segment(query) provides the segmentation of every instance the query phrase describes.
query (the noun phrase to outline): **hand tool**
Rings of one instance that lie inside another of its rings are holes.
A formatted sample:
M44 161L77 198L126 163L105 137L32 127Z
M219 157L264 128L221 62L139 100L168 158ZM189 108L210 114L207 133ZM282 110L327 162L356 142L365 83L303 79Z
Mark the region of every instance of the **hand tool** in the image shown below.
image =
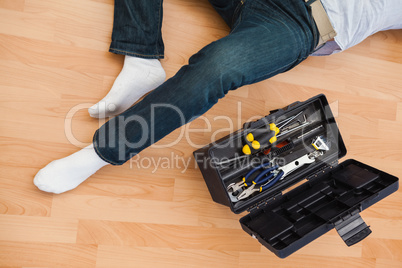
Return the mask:
M256 192L261 192L271 187L279 181L286 177L289 174L299 168L307 164L310 164L316 161L317 157L318 157L324 154L322 151L314 151L316 152L309 153L297 159L282 167L275 166L275 169L271 168L266 170L262 172L254 179L253 184L246 189L238 196L238 200L242 200L247 198Z
M301 124L296 126L296 127L289 128L289 130L283 132L276 136L278 138L291 132L293 132L306 126L310 124L312 122L308 122L306 121L302 123Z
M284 127L297 118L297 117L304 112L302 111L297 114L286 119L276 124L274 123L269 124L269 129L262 129L258 130L259 132L263 131L266 133L262 134L256 135L256 133L250 132L245 136L245 140L247 144L243 146L242 151L245 155L249 155L254 153L258 150L263 146L275 143L277 140L277 138L281 136L297 130L311 123L306 120L306 116L304 114L305 122L300 122L297 126L293 127L289 127L284 131Z
M232 158L226 160L220 161L218 162L216 161L212 162L216 165L223 165L228 164L235 161L239 161L243 159L251 157L250 155L244 155L240 156L236 156ZM271 150L276 153L278 150L284 147L290 143L286 141L284 141L279 144L278 143L275 147L271 148L268 149L263 152L264 155L268 155L271 151ZM281 151L283 151L282 149Z
M323 128L323 125L319 125L319 126L315 128L308 131L308 132L301 134L303 135L298 136L296 140L299 140L300 138L304 138L303 137L308 135L318 130L319 129Z
M238 161L250 157L250 154L245 153L244 150L246 150L247 153L250 147L247 143L243 148L243 152L245 155L240 156L236 156L230 159L225 160L221 161L214 161L213 163L216 165L223 165L228 164L234 161ZM304 120L302 123L299 119L298 122L302 125L299 125L295 127L290 126L285 129L287 130L283 132L278 135L276 135L276 138L294 131L304 127L312 123L313 122L308 122L306 117L304 114ZM284 120L277 124L282 128L286 125L292 121L304 111L302 111L297 114L296 115ZM254 142L255 146L256 149L260 144L258 141L254 140L254 136L251 132L246 135L247 142ZM298 139L309 133L307 133L302 135L297 138ZM313 131L321 127L322 127L322 125L312 130ZM281 148L281 145L276 147ZM268 154L266 153L264 152L264 154Z
M277 152L278 150L279 149L285 147L289 144L291 143L286 140L282 142L278 144L277 143L275 147L271 147L267 149L264 152L263 150L263 154L267 155L272 151L273 151Z
M320 150L327 151L330 149L330 144L324 136L319 136L313 140L312 145L316 150Z
M280 130L276 125L275 123L271 123L270 125L269 123L269 128L268 133L266 133L261 137L257 140L251 132L246 135L246 142L247 144L243 146L242 151L245 155L250 155L261 148L261 144L271 144L277 141L277 135L280 131Z
M240 189L245 186L246 187L250 185L251 185L252 181L251 176L257 172L259 170L265 170L263 169L271 165L271 162L266 162L268 163L264 163L254 168L246 174L240 182L236 183L232 183L228 185L227 189L229 193L234 193ZM275 169L269 168L264 171L268 170L269 171L275 170L278 167L273 168Z
M320 126L315 127L299 136L294 140L291 140L288 144L280 148L276 148L279 144L274 148L273 147L267 155L263 155L255 156L257 155L249 156L251 155L240 156L243 160L243 161L236 158L230 159L231 162L234 162L234 160L238 160L238 167L232 169L222 175L222 180L226 180L238 176L243 176L247 170L249 170L260 163L265 163L272 160L276 157L294 149L295 145L296 146L305 139L309 140L309 139L317 136L317 134L323 131L324 127L323 125L318 125ZM240 202L237 197L242 191L245 187L241 187L240 189L238 188L234 191L229 193L229 197L232 203ZM243 180L237 183L241 186L242 186ZM254 175L249 177L251 181L251 177L255 177ZM248 157L248 159L242 158L244 157ZM257 161L253 161L257 158ZM236 184L236 183L232 183L232 185Z
M225 160L217 162L217 161L212 162L216 165L223 165L228 164L232 162L237 161L250 157L250 155L243 155L241 156L236 156L230 159Z
M235 177L236 176L240 176L240 174L244 174L245 171L251 168L251 166L254 162L251 160L255 157L266 159L266 158L270 159L292 149L300 142L302 138L309 138L315 136L325 126L320 125L314 128L299 136L296 139L292 140L286 145L282 147L276 146L278 149L274 148L270 151L266 150L265 152L268 152L267 156L254 156L248 155L236 156L230 159L218 162L214 162L215 165L222 165L232 163L232 162L244 160L243 164L238 164L239 167L231 170L231 171L224 174L222 178L224 180ZM264 162L266 160L261 160L260 163Z
M242 173L246 170L257 164L256 161L259 163L264 163L271 160L276 156L286 151L294 148L293 142L289 143L288 141L283 141L275 146L264 151L263 154L253 155L254 156L248 155L236 156L230 159L225 160L217 162L216 161L212 162L216 165L221 165L229 164L236 161L239 161L237 167L232 169L235 174ZM232 172L223 175L223 178L232 177L234 174ZM245 160L242 163L241 160Z

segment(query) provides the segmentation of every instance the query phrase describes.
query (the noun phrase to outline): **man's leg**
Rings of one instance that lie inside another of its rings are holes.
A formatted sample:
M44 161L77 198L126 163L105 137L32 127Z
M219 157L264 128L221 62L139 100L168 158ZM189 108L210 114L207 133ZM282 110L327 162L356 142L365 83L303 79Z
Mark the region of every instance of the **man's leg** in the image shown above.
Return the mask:
M233 30L228 36L210 44L191 57L188 65L182 67L176 75L164 83L148 95L140 102L129 109L121 115L110 120L97 131L94 136L94 149L101 160L105 163L122 164L141 151L182 125L203 114L228 92L244 85L260 81L293 68L310 54L315 48L317 31L311 22L311 17L302 1L290 0L252 0L242 8ZM54 186L60 180L69 180L70 170L74 170L75 174L81 169L83 174L79 180L84 181L87 177L87 171L90 167L78 166L70 160L60 159L62 168L52 170L53 178L40 176L34 184L56 189L58 193L68 189L62 189Z
M126 110L142 96L163 83L166 77L165 73L158 59L164 58L164 46L161 33L162 17L162 0L115 0L114 19L112 39L110 48L110 52L125 55L124 65L122 70L116 79L109 93L99 102L90 108L89 112L92 117L102 118L116 115Z
M292 0L253 0L245 3L231 33L227 36L207 46L189 59L189 64L181 68L177 74L149 94L140 102L119 116L111 120L100 128L94 135L94 147L99 156L107 162L118 165L122 164L141 151L162 138L177 128L206 112L221 98L230 90L236 89L244 85L255 83L291 69L302 61L313 51L317 41L317 32L304 1Z

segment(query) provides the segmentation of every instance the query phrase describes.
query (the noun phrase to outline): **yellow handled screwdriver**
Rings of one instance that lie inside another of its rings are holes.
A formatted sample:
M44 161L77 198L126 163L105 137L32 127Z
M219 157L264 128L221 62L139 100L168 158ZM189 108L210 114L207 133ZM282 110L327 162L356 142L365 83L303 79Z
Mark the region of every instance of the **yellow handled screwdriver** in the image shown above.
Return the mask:
M297 114L289 118L282 121L277 124L273 123L269 124L269 126L268 133L264 133L263 135L259 135L259 137L255 137L251 132L247 134L245 139L247 144L243 146L242 151L245 155L249 155L254 153L260 149L262 145L271 144L275 143L278 140L276 139L280 136L277 136L280 131L280 128L282 128L286 125L287 125L301 114L302 114L303 110Z
M256 140L254 136L251 132L246 135L246 141L248 141L246 145L243 146L242 152L247 155L249 155L253 152L250 148L250 144L254 150L258 150L261 148L261 144L267 144L267 143L271 144L277 141L277 136L276 136L280 131L280 129L274 123L270 123L272 124L269 124L269 132L260 138L262 139Z

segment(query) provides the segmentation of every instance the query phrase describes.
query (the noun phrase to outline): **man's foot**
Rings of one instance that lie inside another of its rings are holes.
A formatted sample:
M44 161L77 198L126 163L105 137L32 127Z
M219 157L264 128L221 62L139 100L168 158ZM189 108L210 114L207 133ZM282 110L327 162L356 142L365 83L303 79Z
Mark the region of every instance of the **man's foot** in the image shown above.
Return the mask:
M75 188L102 167L109 164L101 159L96 153L92 144L75 153L67 157L53 161L39 171L34 179L34 183L39 189L43 191L57 194L74 189Z
M165 72L158 59L146 59L128 56L125 56L124 65L122 70L116 79L110 91L103 99L88 110L91 117L99 118L103 118L116 115L121 113L130 107L140 98L145 94L154 89L163 83L166 77Z

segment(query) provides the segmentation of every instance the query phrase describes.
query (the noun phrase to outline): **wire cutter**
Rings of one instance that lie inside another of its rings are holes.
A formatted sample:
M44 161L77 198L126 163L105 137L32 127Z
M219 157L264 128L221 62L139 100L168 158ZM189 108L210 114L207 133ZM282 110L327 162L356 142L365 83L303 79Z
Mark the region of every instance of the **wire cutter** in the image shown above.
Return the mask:
M238 196L238 200L242 200L249 197L255 192L261 192L271 187L290 173L303 166L306 164L310 164L315 162L316 158L324 154L320 150L315 152L309 153L297 159L282 167L275 166L269 169L263 171L254 179L253 184L246 189Z

